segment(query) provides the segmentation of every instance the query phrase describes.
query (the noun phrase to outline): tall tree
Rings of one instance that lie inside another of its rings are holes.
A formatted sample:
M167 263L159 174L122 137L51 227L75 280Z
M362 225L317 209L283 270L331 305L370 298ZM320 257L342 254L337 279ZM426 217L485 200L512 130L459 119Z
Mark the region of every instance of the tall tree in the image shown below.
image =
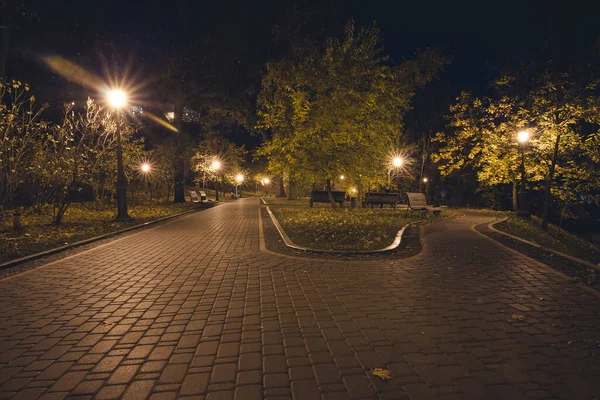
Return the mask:
M408 108L415 89L438 73L446 60L433 50L420 53L417 58L395 66L390 65L389 59L383 55L379 30L373 25L357 29L351 20L347 25L343 39L329 38L323 46L307 45L296 49L292 55L280 61L268 64L258 101L258 128L270 131L270 140L264 143L258 154L267 157L272 172L307 182L325 182L332 207L336 207L331 190L332 180L342 173L358 184L382 181L386 178L386 159L398 141L402 125L402 116ZM420 63L426 58L437 62L429 64Z

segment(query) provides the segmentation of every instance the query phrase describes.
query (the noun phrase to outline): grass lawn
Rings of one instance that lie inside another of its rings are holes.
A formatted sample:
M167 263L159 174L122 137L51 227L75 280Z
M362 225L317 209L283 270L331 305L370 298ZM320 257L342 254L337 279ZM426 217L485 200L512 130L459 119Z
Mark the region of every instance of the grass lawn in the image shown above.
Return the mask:
M196 208L199 206L190 202L180 204L161 202L148 202L142 205L129 206L129 215L135 220L125 223L112 222L116 214L116 209L111 207L105 210L97 211L92 203L82 203L72 204L67 211L60 226L52 225L52 215L35 215L30 212L22 213L22 219L23 229L16 231L12 229L12 214L7 213L0 220L0 262L18 258L104 234L160 218Z
M357 208L332 209L328 204L315 204L314 208L308 208L308 201L290 201L277 199L277 204L286 204L271 207L272 211L292 241L299 245L315 249L345 251L374 250L384 248L390 245L396 237L398 231L406 224L421 219L416 213L406 219L404 210L385 208L381 209ZM449 217L453 214L448 211L443 211L443 218ZM270 198L266 201L271 204Z
M518 218L515 214L502 213L502 215L506 215L510 218L505 222L500 223L495 225L496 228L502 231L530 241L545 247L553 249L591 262L600 265L600 247L553 225L549 225L549 229L547 233L541 229L541 221L538 217L533 217L529 220Z

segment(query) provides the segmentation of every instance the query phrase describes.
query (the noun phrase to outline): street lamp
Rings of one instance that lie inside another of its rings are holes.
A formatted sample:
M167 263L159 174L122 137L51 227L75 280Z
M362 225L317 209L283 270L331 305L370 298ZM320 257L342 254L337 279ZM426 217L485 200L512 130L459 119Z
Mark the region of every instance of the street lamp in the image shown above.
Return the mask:
M144 163L140 166L140 170L145 174L148 174L150 172L151 168L150 164L146 163Z
M526 184L525 159L524 155L525 151L525 147L530 138L530 132L524 130L517 133L517 139L519 143L518 147L521 158L521 181L519 195L519 201L517 213L517 216L525 218L530 218L530 211L527 203Z
M236 199L238 196L238 185L241 185L244 180L244 176L241 174L237 174L235 178L236 182L235 191Z
M216 177L217 175L215 186L216 197L216 201L219 201L219 189L218 185L219 181L219 177L218 173L221 168L221 162L218 160L213 160L211 164L211 169L215 171L216 171Z
M339 179L340 177L340 180L345 180L345 175L340 175Z
M391 175L392 171L397 169L401 167L404 163L404 159L403 158L398 156L394 156L392 159L390 167L388 171L388 187L391 191Z
M123 154L121 137L120 109L127 104L127 95L121 90L115 89L109 91L107 94L107 102L115 109L116 115L117 150L117 183L116 187L117 197L117 202L118 214L114 221L126 221L131 219L128 214L127 205L127 186L123 164Z
M268 187L270 183L270 179L268 178L263 178L261 181L261 182L263 186L265 191L265 195L269 196L268 195Z

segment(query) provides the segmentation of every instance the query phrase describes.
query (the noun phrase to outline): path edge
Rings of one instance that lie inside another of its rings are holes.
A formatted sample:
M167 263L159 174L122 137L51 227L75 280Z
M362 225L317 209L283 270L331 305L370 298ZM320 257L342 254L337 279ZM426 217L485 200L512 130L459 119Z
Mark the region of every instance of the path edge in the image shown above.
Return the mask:
M587 261L561 252L538 244L522 238L516 236L502 231L494 227L495 224L501 223L507 221L509 217L504 217L499 220L493 220L488 223L487 226L492 232L502 235L529 245L538 248L542 250L547 251L560 256L594 269L600 271L600 266L599 266Z
M54 248L5 262L0 264L0 270L8 269L24 263L52 255L77 247L88 244L114 236L138 229L157 224L158 223L196 212L207 210L209 208L200 208L186 211L147 222L105 234L86 239L62 246Z
M392 244L382 249L373 250L351 251L343 251L329 250L315 249L297 245L291 240L281 225L268 206L265 207L270 217L286 246L293 249L308 252L330 254L357 255L355 254L376 254L395 250L401 243L403 235L407 227L423 221L424 220L419 220L411 222L403 226L398 232ZM264 203L264 199L261 199Z

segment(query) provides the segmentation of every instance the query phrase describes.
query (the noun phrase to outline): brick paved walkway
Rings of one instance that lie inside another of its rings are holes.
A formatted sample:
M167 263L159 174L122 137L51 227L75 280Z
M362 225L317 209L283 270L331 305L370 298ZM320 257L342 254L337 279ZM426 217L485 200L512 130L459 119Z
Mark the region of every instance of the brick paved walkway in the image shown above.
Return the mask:
M230 203L159 226L0 282L0 398L36 399L87 398L110 399L307 399L446 399L541 398L590 399L600 393L600 348L600 298L566 281L546 267L499 246L469 229L487 218L475 215L426 226L423 232L425 248L417 257L397 261L345 262L296 259L259 252L258 202L250 199ZM389 368L395 378L384 383L366 373L374 367Z

